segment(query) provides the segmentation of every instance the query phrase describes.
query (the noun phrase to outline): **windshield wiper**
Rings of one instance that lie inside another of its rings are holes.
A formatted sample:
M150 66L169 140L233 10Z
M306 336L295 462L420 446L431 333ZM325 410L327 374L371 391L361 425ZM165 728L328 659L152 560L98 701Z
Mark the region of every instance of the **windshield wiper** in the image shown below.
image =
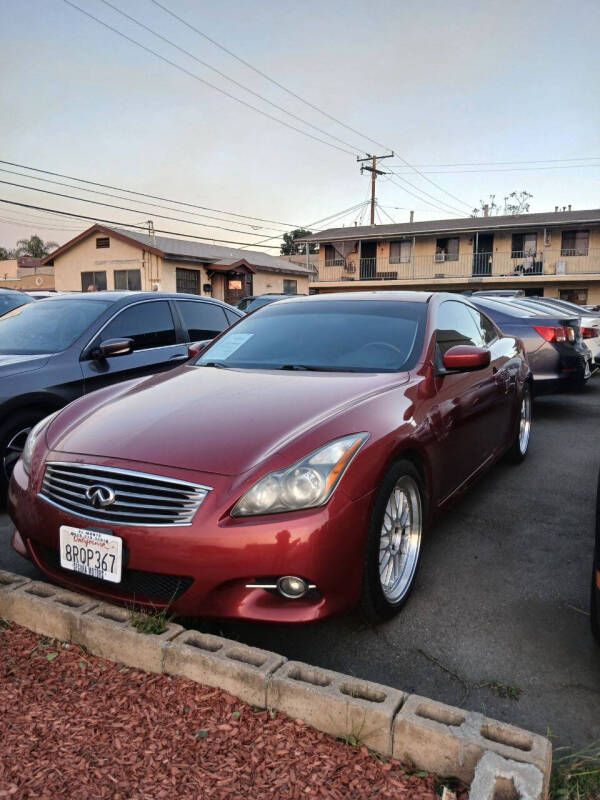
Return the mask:
M287 364L278 368L279 370L300 371L336 372L361 372L360 369L348 367L330 366L295 364Z

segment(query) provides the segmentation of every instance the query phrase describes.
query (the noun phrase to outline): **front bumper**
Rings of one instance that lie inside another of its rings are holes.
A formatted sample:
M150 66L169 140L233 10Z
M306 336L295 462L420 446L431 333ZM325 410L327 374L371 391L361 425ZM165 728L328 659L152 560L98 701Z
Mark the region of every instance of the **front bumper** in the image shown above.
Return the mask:
M19 537L31 558L51 580L77 591L82 591L111 602L132 603L159 608L168 606L176 615L213 617L287 623L308 622L347 610L358 603L372 492L352 502L339 488L325 507L308 511L233 520L226 512L230 506L232 478L202 473L185 474L188 480L214 487L188 527L151 527L100 524L52 506L37 494L42 475L41 467L29 482L20 461L15 468L9 489L8 508ZM108 531L122 538L126 557L124 576L120 585L88 578L61 568L58 562L59 529L62 524ZM318 588L301 599L288 600L269 590L246 588L247 584L289 574L302 577ZM168 477L182 477L181 471L144 465L145 471ZM140 464L118 461L119 468L137 470ZM93 459L98 465L117 466L117 461Z

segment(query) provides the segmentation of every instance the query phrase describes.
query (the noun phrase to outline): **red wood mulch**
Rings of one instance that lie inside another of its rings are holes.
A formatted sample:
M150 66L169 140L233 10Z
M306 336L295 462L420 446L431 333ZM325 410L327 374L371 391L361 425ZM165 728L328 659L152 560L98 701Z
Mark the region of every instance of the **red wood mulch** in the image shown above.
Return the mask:
M436 800L434 777L410 773L397 762L377 760L364 747L354 748L280 714L273 718L267 711L258 711L221 691L201 686L187 680L147 674L85 654L79 647L46 640L22 628L0 622L0 798L48 800L59 798L128 800L252 798L344 798L396 798L404 800Z

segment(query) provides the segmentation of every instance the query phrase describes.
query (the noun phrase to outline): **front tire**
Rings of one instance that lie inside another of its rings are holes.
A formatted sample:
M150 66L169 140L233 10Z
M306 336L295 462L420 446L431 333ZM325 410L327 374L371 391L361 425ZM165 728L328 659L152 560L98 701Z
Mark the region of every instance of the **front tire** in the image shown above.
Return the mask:
M532 393L531 384L528 380L524 385L519 410L519 414L516 426L516 429L511 447L509 451L509 456L514 463L522 463L528 454L531 436L532 408Z
M391 468L379 488L371 516L366 549L361 602L361 611L372 621L377 622L391 618L403 607L414 585L420 560L425 510L425 491L422 477L411 461L401 458Z

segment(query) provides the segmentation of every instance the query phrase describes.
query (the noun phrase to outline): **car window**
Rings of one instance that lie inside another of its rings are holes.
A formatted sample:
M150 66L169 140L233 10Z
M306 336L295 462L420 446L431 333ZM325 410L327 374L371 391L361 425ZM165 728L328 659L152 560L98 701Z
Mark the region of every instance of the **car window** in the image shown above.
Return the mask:
M0 315L5 314L6 312L32 301L32 298L19 294L15 292L14 295L8 294L0 294Z
M63 351L85 332L89 326L109 308L110 302L99 300L73 298L68 300L52 299L28 303L17 308L0 317L0 354L43 354Z
M485 342L483 333L469 307L463 303L455 301L444 301L438 311L436 342L443 356L451 347L460 345L483 346Z
M163 300L138 303L123 310L105 327L101 334L101 340L116 338L133 338L135 350L167 346L175 344L176 338L174 323L168 302Z
M486 346L493 342L498 336L498 332L495 326L490 319L473 307L469 309L475 320L475 322L481 335L482 341Z
M488 298L478 298L472 298L472 302L476 305L481 306L484 310L489 312L502 314L508 317L527 318L532 318L538 316L537 312L527 309L522 306L515 305L510 302L504 302L498 301Z
M233 324L235 322L239 319L241 315L237 314L231 310L227 308L223 308L224 312L227 318L229 325Z
M412 368L421 352L428 307L426 303L376 300L322 300L310 302L300 300L269 304L255 313L245 317L230 331L226 332L200 356L196 363L200 365L215 362L222 366L250 369L303 369L370 372L407 370Z
M228 321L222 307L214 303L205 301L177 300L176 303L183 319L184 325L188 330L190 341L194 342L213 338L228 326Z

